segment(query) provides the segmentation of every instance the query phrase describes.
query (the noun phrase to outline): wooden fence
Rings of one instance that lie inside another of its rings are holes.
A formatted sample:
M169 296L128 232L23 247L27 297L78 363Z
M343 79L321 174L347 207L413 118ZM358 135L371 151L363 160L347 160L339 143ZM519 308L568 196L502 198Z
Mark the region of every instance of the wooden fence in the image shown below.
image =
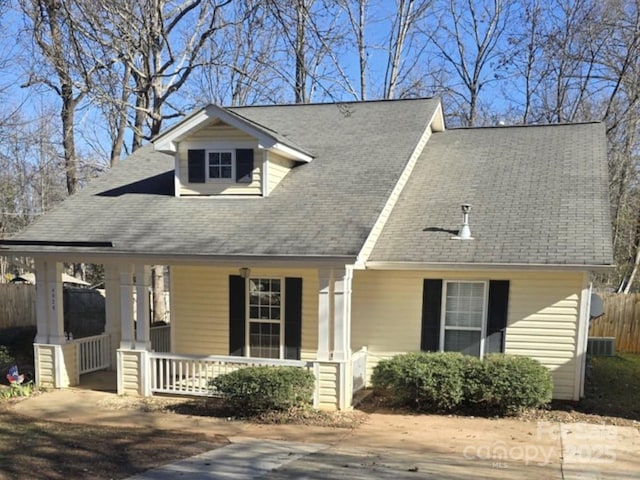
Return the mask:
M636 353L640 353L640 294L599 294L603 298L605 314L598 318L591 321L589 332L589 337L616 337L616 351L621 352Z
M35 301L35 286L31 285L17 284L0 284L0 329L15 327L36 326Z

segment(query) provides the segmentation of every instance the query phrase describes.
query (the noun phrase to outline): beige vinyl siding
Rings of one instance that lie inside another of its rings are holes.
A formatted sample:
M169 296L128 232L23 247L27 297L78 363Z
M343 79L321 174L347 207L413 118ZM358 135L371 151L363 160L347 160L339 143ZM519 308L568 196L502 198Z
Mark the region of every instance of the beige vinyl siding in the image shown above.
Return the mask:
M243 131L218 120L190 134L184 141L210 141L214 140L223 141L256 141L256 139Z
M61 387L65 387L77 385L79 382L78 359L77 355L78 355L79 346L74 343L69 343L62 346L62 350L64 362L63 368L61 368L62 378Z
M36 381L38 386L44 388L55 388L55 346L51 345L46 345L34 344L35 357L36 363Z
M36 381L38 386L45 388L64 388L78 384L79 379L78 370L77 347L75 343L68 343L63 345L34 344L34 350L36 365ZM60 377L56 385L56 371L60 372Z
M338 409L339 403L339 364L331 362L320 362L318 365L318 376L317 380L318 398L318 408L328 410L334 410Z
M538 360L552 371L554 382L554 397L561 399L573 398L576 379L575 349L583 273L579 272L527 272L505 271L467 272L373 271L355 271L352 298L352 349L357 350L365 344L369 349L367 370L369 376L373 368L381 358L387 358L401 352L420 350L423 281L426 277L447 280L510 280L508 323L506 338L506 353L529 356Z
M172 266L171 298L173 351L179 354L214 355L229 355L229 275L238 275L238 268ZM318 281L317 270L307 269L273 269L251 268L251 277L272 277L277 278L298 277L303 279L301 359L305 360L314 359L317 351Z
M284 158L272 152L268 152L267 183L267 189L268 193L272 192L295 164L293 161Z
M542 278L531 278L524 281L512 283L510 296L519 300L509 304L509 323L506 336L506 353L530 356L538 360L553 371L554 397L561 399L573 399L576 377L576 362L575 353L582 281L582 275L565 275L559 274Z
M217 122L194 132L181 142L178 150L180 182L180 195L261 195L261 188L262 150L257 149L257 139L236 128L230 126L221 122ZM196 183L192 184L188 182L188 149L223 150L234 150L238 148L254 148L254 168L252 174L252 182L239 184L234 181L211 181L204 183Z
M122 390L117 392L120 394L135 395L142 395L141 386L141 353L139 352L124 350L119 351L120 365L119 364L120 369L119 374L121 378L121 382Z

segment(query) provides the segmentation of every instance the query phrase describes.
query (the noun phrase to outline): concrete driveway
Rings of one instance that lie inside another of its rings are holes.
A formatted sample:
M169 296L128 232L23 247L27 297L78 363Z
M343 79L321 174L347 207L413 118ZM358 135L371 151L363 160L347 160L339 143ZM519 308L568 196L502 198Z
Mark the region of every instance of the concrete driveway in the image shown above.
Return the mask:
M342 429L294 425L258 425L215 418L144 412L109 408L110 403L127 400L108 393L68 389L56 391L33 397L16 405L15 410L23 415L65 422L132 426L213 433L226 436L232 442L228 446L134 477L138 480L162 480L172 478L209 479L261 478L268 479L387 479L441 478L446 479L529 479L631 479L640 478L640 435L638 428L577 424L526 422L520 420L424 415L370 414L366 423L355 429Z

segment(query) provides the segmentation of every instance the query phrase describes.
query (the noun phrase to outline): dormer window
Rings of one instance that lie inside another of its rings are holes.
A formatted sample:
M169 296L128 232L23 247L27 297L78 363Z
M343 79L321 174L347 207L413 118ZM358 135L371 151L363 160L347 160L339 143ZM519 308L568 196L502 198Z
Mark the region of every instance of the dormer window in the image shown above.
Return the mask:
M209 150L193 149L188 149L188 183L213 183L221 181L229 181L238 183L249 184L252 182L252 174L254 167L254 153L253 149L231 149L227 150L213 149Z
M233 151L208 151L208 180L215 180L224 179L231 180L235 178L235 160Z

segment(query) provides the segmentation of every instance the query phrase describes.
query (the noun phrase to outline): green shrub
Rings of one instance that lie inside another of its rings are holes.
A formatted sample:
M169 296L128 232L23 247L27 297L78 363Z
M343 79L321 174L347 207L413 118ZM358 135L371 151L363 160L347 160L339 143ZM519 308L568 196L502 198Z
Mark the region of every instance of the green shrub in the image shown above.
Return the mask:
M528 407L540 407L550 403L552 391L552 379L549 371L537 361L527 357L498 354L487 355L483 360L473 357L451 352L442 352L432 353L420 352L398 355L390 359L382 360L374 369L371 381L374 389L385 392L395 403L409 406L418 410L439 411L451 411L462 406L473 409L502 414L513 413Z
M20 397L27 397L31 395L35 392L36 388L32 381L21 384L12 383L9 387L0 389L0 399L6 399Z
M528 407L538 408L547 404L551 401L553 383L550 372L536 360L527 357L498 354L486 355L483 361L472 366L468 373L465 396L470 405L474 404L498 413L514 413Z
M465 373L471 364L479 363L479 359L452 352L415 352L396 356L392 358L380 361L373 371L372 382L374 389L385 391L397 403L411 406L420 410L443 411L451 411L460 405L464 399Z
M249 414L268 411L280 411L295 407L306 406L312 403L315 379L314 375L306 370L295 367L246 367L212 379L209 385L212 389L212 393L223 395L238 415Z
M13 357L10 353L7 347L0 345L0 374L6 375L7 371L6 371L9 367L15 363L15 361Z

